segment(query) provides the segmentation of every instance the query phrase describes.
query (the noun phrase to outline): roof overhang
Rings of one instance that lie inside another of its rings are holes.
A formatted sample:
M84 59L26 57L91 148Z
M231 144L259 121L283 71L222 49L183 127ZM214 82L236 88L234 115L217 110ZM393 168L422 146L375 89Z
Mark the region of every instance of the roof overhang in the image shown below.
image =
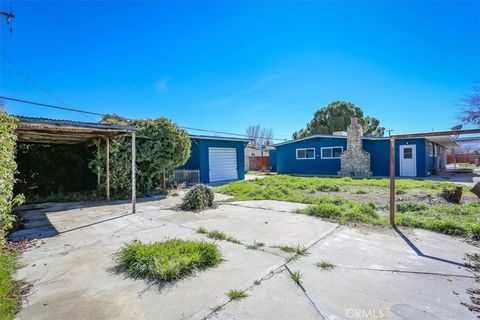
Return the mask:
M215 140L224 141L243 142L247 143L254 140L251 139L245 138L228 137L216 136L215 136L193 135L189 135L189 137L192 139L203 140Z
M432 142L440 145L446 148L452 148L457 147L460 145L450 136L433 136L435 137L431 137L425 138L428 140Z
M65 120L28 117L19 116L16 131L18 141L22 142L54 144L79 144L84 143L94 138L109 138L130 133L136 131L136 127L132 126L123 126L84 122Z

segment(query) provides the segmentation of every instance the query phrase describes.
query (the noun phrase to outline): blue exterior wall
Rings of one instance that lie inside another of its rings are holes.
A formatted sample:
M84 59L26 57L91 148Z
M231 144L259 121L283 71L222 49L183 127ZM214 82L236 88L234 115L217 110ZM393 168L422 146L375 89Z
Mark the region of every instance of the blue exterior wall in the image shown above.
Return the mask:
M312 138L276 147L277 153L277 172L282 173L302 174L325 175L337 175L337 173L340 169L340 159L321 159L320 152L320 147L334 147L341 146L346 151L346 138ZM308 159L296 160L296 148L315 148L315 159Z
M271 171L276 172L277 170L277 151L275 150L270 150L269 153L269 166L271 169Z
M237 148L237 171L239 180L243 180L245 176L244 167L244 150L247 142L239 141L216 140L210 139L191 138L192 141L190 158L188 159L186 164L179 168L184 169L200 169L200 181L203 183L210 183L209 178L209 164L208 147L216 147Z
M320 154L321 147L342 146L346 151L346 138L335 138L317 137L284 145L276 146L277 154L277 172L291 174L307 174L335 176L340 169L340 159L321 159ZM363 149L371 154L371 170L374 176L380 177L389 176L390 142L388 139L363 139ZM428 149L428 141L423 138L418 139L400 139L396 141L395 153L396 155L396 175L399 176L400 167L399 162L400 156L399 145L416 145L417 173L417 177L425 177L433 172L433 157L429 156ZM315 148L316 155L315 159L296 160L296 148Z

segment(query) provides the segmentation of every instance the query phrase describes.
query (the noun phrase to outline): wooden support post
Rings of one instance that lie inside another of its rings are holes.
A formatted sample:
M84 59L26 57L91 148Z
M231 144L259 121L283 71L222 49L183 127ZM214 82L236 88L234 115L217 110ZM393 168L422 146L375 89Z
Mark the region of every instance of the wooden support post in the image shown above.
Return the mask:
M136 140L135 131L132 131L131 137L132 139L132 165L131 163L132 171L132 213L136 213Z
M110 141L108 136L106 139L106 198L108 203L110 200L110 174L109 157Z
M97 168L97 191L101 190L100 189L101 181L101 169L99 165Z
M390 199L389 203L390 221L391 225L394 226L395 224L395 213L396 209L395 198L395 138L390 138Z

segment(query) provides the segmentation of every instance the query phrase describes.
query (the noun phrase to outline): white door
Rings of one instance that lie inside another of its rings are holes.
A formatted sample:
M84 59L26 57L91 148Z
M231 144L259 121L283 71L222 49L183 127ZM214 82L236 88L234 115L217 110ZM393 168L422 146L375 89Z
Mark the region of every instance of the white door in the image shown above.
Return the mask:
M415 177L416 175L416 146L414 145L401 145L399 146L400 150L400 176Z
M211 147L208 148L209 158L209 181L212 182L230 180L234 180L238 179L237 154L237 148L227 148Z

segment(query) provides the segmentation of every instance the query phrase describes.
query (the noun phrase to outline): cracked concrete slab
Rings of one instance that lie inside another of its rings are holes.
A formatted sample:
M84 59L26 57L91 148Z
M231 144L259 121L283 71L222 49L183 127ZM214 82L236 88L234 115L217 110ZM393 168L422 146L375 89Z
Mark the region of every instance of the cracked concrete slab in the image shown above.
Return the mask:
M415 246L416 251L395 231L388 229L358 228L340 227L309 249L309 255L287 264L292 271L299 271L302 275L302 284L311 298L328 319L431 319L473 319L473 314L460 303L470 301L465 291L474 285L473 274L463 265L465 253L480 252L477 248L455 238L422 230L403 231L403 235ZM333 263L336 267L331 271L323 270L315 265L322 261Z
M252 244L256 241L265 243L266 246L281 245L286 245L290 246L301 245L306 246L317 240L337 227L337 224L316 219L303 215L271 210L248 208L241 206L225 204L216 209L203 211L200 213L180 212L167 216L163 217L164 220L194 229L201 227L211 230L219 230L247 244Z
M268 201L222 204L216 209L196 213L176 211L175 207L180 202L181 196L138 203L138 214L129 214L129 204L120 202L107 205L100 203L47 204L22 208L27 228L11 234L16 240L40 235L38 245L25 251L21 257L17 278L32 282L33 286L17 318L24 319L132 319L200 319L212 312L210 308L228 301L226 294L231 289L248 290L249 298L227 304L213 319L319 319L322 312L329 319L362 319L375 317L382 319L473 319L473 314L460 302L469 302L465 290L475 285L470 273L463 265L465 253L480 253L479 249L456 238L416 229L398 232L385 228L339 226L313 217L290 213L303 205ZM195 231L200 225L210 230L216 229L236 238L248 245L255 241L266 243L262 250L249 250L243 245L216 240L226 260L216 268L208 269L168 287L161 288L114 272L114 254L125 243L135 240L151 242L174 238L213 241ZM292 282L287 271L268 275L273 271L284 270L287 255L266 246L298 244L310 247L309 254L286 264L293 271L300 271L306 294ZM338 265L333 271L323 271L314 265L323 259ZM269 278L254 286L255 280ZM315 310L310 300L314 302L320 313Z
M273 274L271 278L264 280L258 285L253 286L250 290L247 291L248 297L238 301L232 301L227 304L218 312L212 315L210 319L232 320L237 319L279 320L302 319L307 320L312 319L319 319L319 315L308 299L303 293L301 289L292 281L288 272L283 267L281 271Z
M232 205L236 205L241 206L247 208L255 208L262 209L279 211L288 212L293 212L299 209L303 209L309 206L306 204L289 202L272 200L252 200L250 201L239 201L231 202Z
M259 251L249 250L242 246L223 241L217 242L226 260L215 268L199 272L193 276L161 289L144 281L125 278L125 274L117 274L114 270L115 265L114 254L122 245L135 239L145 242L160 241L173 238L212 241L190 229L162 221L155 221L157 225L151 226L152 221L145 219L138 215L134 215L108 221L89 227L60 234L56 237L47 239L37 248L32 248L24 252L20 261L22 266L17 273L17 278L26 280L33 284L32 290L28 296L21 311L18 315L18 319L112 319L129 319L133 318L150 319L177 319L188 318L201 311L207 306L213 305L231 289L246 287L284 263L284 258Z
M464 266L466 253L472 254L480 250L460 239L418 229L410 230L399 230L400 234L389 228L369 228L365 227L359 228L341 227L309 250L310 254L302 260L313 263L323 260L345 267L358 268L398 270L451 274L471 275L470 271Z

